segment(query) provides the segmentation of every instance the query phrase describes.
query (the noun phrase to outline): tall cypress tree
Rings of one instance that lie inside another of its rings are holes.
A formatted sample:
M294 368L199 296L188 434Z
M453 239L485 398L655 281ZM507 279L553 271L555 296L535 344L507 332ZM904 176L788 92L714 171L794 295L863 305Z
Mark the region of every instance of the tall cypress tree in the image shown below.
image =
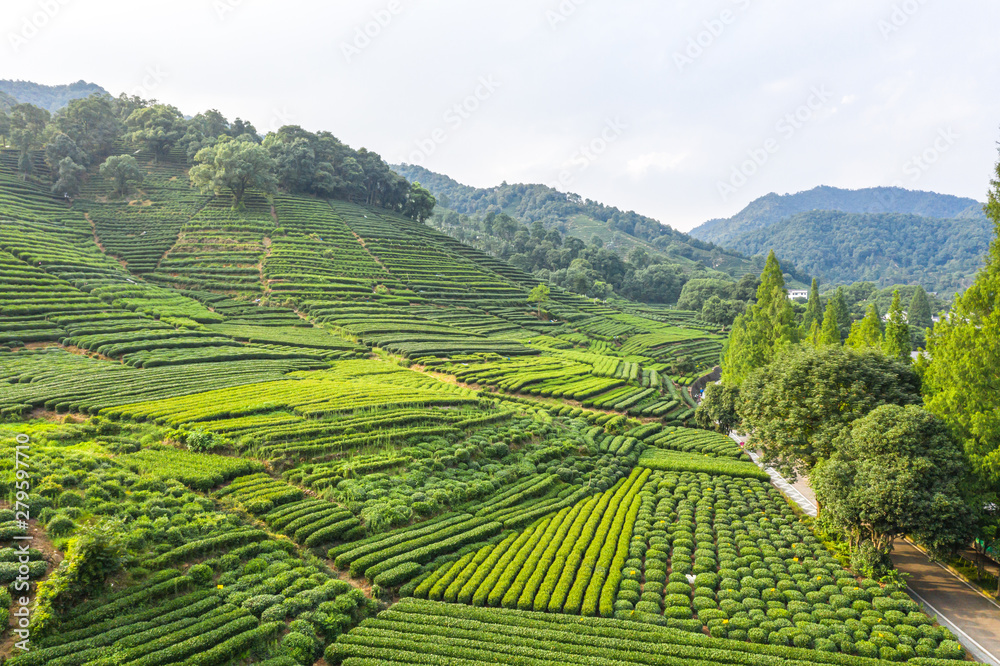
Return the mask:
M883 335L881 325L881 317L876 303L872 302L868 306L865 317L861 320L853 322L850 334L846 341L846 345L858 349L864 349L868 348L881 349L883 342Z
M912 327L923 329L932 327L932 312L927 294L923 287L918 285L910 302L907 312L907 323Z
M803 330L808 333L811 329L814 321L822 325L823 318L822 307L820 300L818 284L817 278L813 278L812 281L802 325Z
M896 289L888 312L888 316L882 348L885 354L891 358L895 358L905 363L909 363L911 359L911 345L909 329L902 310L900 293Z
M829 298L824 315L819 340L819 345L841 344L846 332L842 326L842 322L847 321L849 326L850 319L842 287L838 287L834 295Z
M935 324L928 336L929 365L923 377L926 406L946 421L964 442L966 451L976 470L994 493L994 498L1000 495L1000 249L1000 163L997 163L984 211L994 224L994 235L984 266L977 274L972 285L956 299L948 316Z
M757 292L757 300L745 314L737 317L723 353L722 363L724 384L737 387L751 371L770 363L777 351L788 345L798 342L802 336L795 322L794 311L787 297L782 270L772 250L768 256Z

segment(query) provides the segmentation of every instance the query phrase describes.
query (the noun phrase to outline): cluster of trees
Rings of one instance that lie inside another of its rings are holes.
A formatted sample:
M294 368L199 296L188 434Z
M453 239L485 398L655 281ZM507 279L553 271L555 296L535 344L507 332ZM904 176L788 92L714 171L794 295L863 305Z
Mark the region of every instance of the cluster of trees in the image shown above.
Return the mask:
M953 293L968 286L981 264L981 258L989 244L991 224L982 216L953 219L936 219L928 217L890 213L880 214L858 214L835 211L811 211L789 217L763 229L758 229L730 242L729 248L751 256L771 248L806 272L833 284L869 280L884 286L900 283L918 283L933 291Z
M439 210L432 223L460 240L502 259L550 284L590 297L605 299L615 294L641 302L671 304L677 302L686 283L695 278L725 280L728 276L697 266L689 272L659 256L652 256L641 248L635 248L623 257L607 247L597 235L587 242L573 236L565 236L555 229L547 229L539 220L527 225L502 212L490 212L481 218L475 218L449 210Z
M822 304L815 281L801 318L797 319L785 291L777 260L769 256L754 303L736 321L723 358L722 383L709 385L695 418L701 426L728 432L735 429L750 434L749 446L761 451L764 461L794 478L798 474L808 474L820 505L822 524L846 537L859 570L874 576L889 570L893 540L904 533L939 555L967 545L975 535L996 548L1000 543L1000 416L1000 194L1000 164L985 211L994 224L994 235L986 265L941 321L931 329L932 301L922 287L910 289L906 311L900 290L894 290L883 319L881 296L872 285L839 289ZM912 328L925 328L928 352L910 363ZM864 302L865 316L852 319L851 310Z
M463 215L480 218L490 213L505 213L529 225L540 222L545 230L557 230L564 236L575 231L579 220L588 220L588 225L601 224L622 238L626 247L644 241L661 253L668 262L683 264L697 262L708 268L728 272L744 269L753 262L747 257L695 238L633 211L626 211L540 184L503 184L490 188L477 188L463 185L448 177L415 165L402 164L392 167L411 181L416 180L427 186L438 198L442 206Z
M34 152L43 148L55 192L72 196L78 193L90 166L106 160L100 171L114 183L115 191L123 196L142 179L135 176L139 166L131 155L110 155L120 140L150 152L156 161L179 149L191 165L191 183L207 192L231 194L235 208L241 205L246 190L257 189L269 194L280 190L361 202L394 210L422 221L431 214L435 201L426 189L410 182L390 169L376 152L348 147L329 132L312 133L297 126L286 126L263 137L250 122L238 118L232 123L216 110L208 110L187 120L176 107L126 95L113 98L105 94L98 94L72 100L55 114L31 104L17 104L7 113L0 111L0 137L19 151L19 170L26 179L35 173Z

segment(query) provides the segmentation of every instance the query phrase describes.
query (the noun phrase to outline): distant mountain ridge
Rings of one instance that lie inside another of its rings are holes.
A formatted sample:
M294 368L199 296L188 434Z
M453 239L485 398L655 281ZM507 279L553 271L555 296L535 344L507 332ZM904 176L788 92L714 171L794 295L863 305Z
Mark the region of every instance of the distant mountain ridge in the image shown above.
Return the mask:
M690 235L701 240L736 249L738 239L745 234L765 228L793 215L813 211L835 211L860 214L905 214L942 219L986 218L981 210L982 204L973 199L931 192L910 190L896 187L880 187L851 190L827 186L819 186L807 191L782 195L771 193L755 200L733 217L710 220L690 231Z
M94 83L86 82L82 80L69 84L49 86L28 81L14 80L0 80L0 92L14 99L19 103L28 103L55 112L67 105L70 100L87 97L94 93L103 94L109 94L104 88ZM9 101L0 97L0 103Z
M471 216L501 211L529 225L537 221L547 228L588 241L594 236L600 237L605 244L619 249L624 254L635 247L677 263L692 266L698 264L735 276L740 276L748 271L759 272L760 268L746 257L692 237L652 218L563 192L542 184L502 184L489 188L478 188L462 184L449 177L416 165L390 165L398 173L412 182L418 182L432 192L443 207Z
M792 261L800 270L817 277L825 286L870 280L880 287L896 284L919 284L929 291L950 295L967 287L980 267L992 236L992 223L983 216L972 216L943 219L910 214L886 213L852 213L828 210L814 210L787 217L767 227L751 231L728 243L730 248L749 255L762 255L773 249L779 257Z

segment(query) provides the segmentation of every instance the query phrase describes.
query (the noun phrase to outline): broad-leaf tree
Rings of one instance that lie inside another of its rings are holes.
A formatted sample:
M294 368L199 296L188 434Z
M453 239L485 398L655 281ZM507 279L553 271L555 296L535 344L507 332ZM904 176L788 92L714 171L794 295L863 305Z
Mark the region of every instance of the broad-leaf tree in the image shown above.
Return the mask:
M266 148L244 137L233 139L229 137L221 137L214 145L200 150L195 157L197 165L191 168L189 173L192 184L204 192L210 192L219 195L227 191L233 196L233 209L242 207L245 193L252 188L267 194L274 194L277 190L277 181L274 160L270 157Z
M531 291L527 299L528 303L537 303L538 313L539 319L542 315L542 305L549 300L550 293L550 288L544 284L537 284Z
M738 410L740 392L739 388L719 383L710 382L705 388L702 400L695 412L695 422L702 428L713 430L727 434L736 429L740 421Z
M45 161L53 172L57 170L59 165L64 158L69 157L77 164L85 165L89 164L89 156L79 148L76 142L70 137L63 133L58 133L54 137L50 138L45 147Z
M7 113L2 109L0 109L0 140L3 146L6 146L11 133L11 120Z
M52 187L52 192L57 195L62 195L68 197L75 197L79 192L82 186L86 172L86 168L76 163L72 158L67 156L58 163L56 171L58 177Z
M18 104L11 108L10 119L12 144L19 150L18 167L23 176L31 175L34 171L34 165L31 155L32 150L41 147L42 137L51 115L47 110L28 104Z
M920 381L911 369L876 350L858 350L832 345L816 348L800 344L774 360L772 364L751 373L741 387L738 411L742 421L741 428L751 433L750 445L763 451L764 460L791 477L808 471L820 460L829 458L854 421L883 404L907 405L920 403Z
M896 537L906 534L935 553L947 553L968 543L974 533L975 517L966 488L969 470L960 445L942 420L919 406L903 406L887 404L875 409L852 424L849 437L845 437L831 459L818 463L811 476L811 483L821 508L822 519L840 528L848 538L852 550L869 541L886 562Z
M403 211L405 215L421 223L431 216L437 201L428 189L422 187L418 181L411 184Z
M68 136L88 156L89 160L98 160L111 152L114 141L122 135L124 127L118 116L114 100L106 95L94 94L88 97L72 100L53 117L53 123L58 130Z
M143 180L143 174L135 158L130 155L118 155L109 157L100 167L99 171L101 176L112 184L112 190L115 195L123 197L127 196L132 186L140 184Z
M130 114L125 122L128 132L127 136L130 141L144 146L154 154L154 162L167 154L172 146L185 134L185 121L179 110L173 106L161 104L156 104L151 106L137 109Z

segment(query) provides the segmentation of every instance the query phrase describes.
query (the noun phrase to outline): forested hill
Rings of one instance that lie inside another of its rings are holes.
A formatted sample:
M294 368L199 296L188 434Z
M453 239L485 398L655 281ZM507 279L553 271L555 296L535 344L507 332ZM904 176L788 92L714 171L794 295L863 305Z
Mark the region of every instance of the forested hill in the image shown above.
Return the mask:
M595 236L624 255L636 247L649 253L684 263L690 260L737 277L754 268L746 258L678 231L656 220L631 211L625 211L569 193L564 193L542 184L503 184L489 188L476 188L462 184L445 175L436 173L420 166L403 164L391 167L411 182L418 182L432 192L442 207L472 216L503 212L529 225L537 221L547 229L553 229L588 242Z
M56 111L66 106L71 100L83 98L95 94L108 95L107 91L99 85L81 80L71 84L59 85L45 85L27 81L13 80L0 80L0 108L8 107L11 97L18 103L29 103L52 112Z
M749 232L731 243L732 248L749 255L765 254L772 248L778 256L795 263L801 270L818 277L827 284L847 284L859 281L870 281L882 286L897 284L920 284L931 292L952 293L968 286L981 265L991 237L992 225L983 216L948 219L938 219L910 214L861 214L823 210L796 214L764 228Z
M811 211L838 211L846 213L880 214L885 213L908 214L931 218L983 218L981 204L973 199L922 191L914 191L896 187L882 187L851 190L825 186L820 186L807 191L782 195L771 193L757 199L731 218L710 220L689 232L696 238L735 249L739 246L737 242L743 235L772 225L790 216Z

